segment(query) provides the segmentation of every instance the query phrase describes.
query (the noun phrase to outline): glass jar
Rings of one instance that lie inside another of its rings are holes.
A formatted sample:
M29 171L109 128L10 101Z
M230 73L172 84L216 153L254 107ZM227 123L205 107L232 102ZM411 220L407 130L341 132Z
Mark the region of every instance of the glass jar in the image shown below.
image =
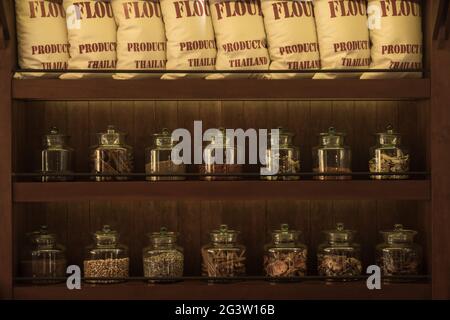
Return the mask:
M230 139L226 135L225 129L219 128L220 134L213 136L209 145L205 147L203 154L204 156L204 163L201 165L199 170L201 175L210 174L226 174L229 176L201 176L200 179L209 181L224 180L239 180L240 176L232 176L232 174L238 174L243 172L243 165L237 163L237 148L233 146Z
M370 172L379 173L404 173L409 171L410 156L408 150L401 145L401 134L395 133L392 126L388 125L386 128L386 132L378 133L376 134L377 138L377 144L370 149L370 155L369 168ZM371 178L380 180L383 179L407 179L409 175L372 175Z
M290 230L288 224L282 224L280 230L273 231L272 236L272 243L266 245L264 249L264 268L266 276L271 277L278 278L301 277L306 276L307 268L307 246L298 241L301 231Z
M161 228L160 232L148 234L151 245L143 250L143 268L145 277L154 278L178 278L183 276L184 262L184 258L183 249L177 245L177 240L178 234L174 232L168 232L166 228ZM150 280L150 282L161 282L170 281L170 279L163 279L158 281Z
M341 279L334 279L330 278L329 280L351 280L352 277L361 275L362 271L361 252L359 244L353 242L355 232L352 230L346 230L343 223L338 223L335 230L324 231L326 238L326 242L320 245L318 249L318 273L320 276L333 277L346 277Z
M147 176L147 180L151 181L172 180L184 180L185 177L176 175L183 174L186 172L186 168L184 164L175 164L172 160L172 151L175 145L175 144L168 129L164 128L161 133L154 134L154 146L146 149L145 156L146 165L145 166L146 174L167 174L172 176Z
M393 230L380 231L385 241L376 247L376 253L377 265L381 267L383 277L384 276L402 276L419 275L422 262L422 247L414 242L414 238L417 233L416 231L404 229L401 224L396 224Z
M74 150L67 145L68 136L60 133L56 127L52 127L49 133L44 138L44 148L41 152L41 172L43 175L41 179L43 182L54 181L68 181L74 178L69 175L73 172L73 158ZM61 174L65 176L44 176L49 173L52 174Z
M300 176L277 176L277 174L298 174L300 171L300 153L299 148L293 145L292 142L294 135L281 127L279 127L278 137L276 137L270 133L269 138L270 147L267 149L265 158L266 166L269 171L279 171L274 175L269 175L261 177L266 180L298 180ZM278 139L278 150L276 145Z
M318 173L338 174L339 175L325 176L319 175L314 177L315 179L324 180L340 180L351 179L351 176L345 175L346 174L351 173L351 151L350 147L345 145L345 134L343 133L336 132L334 127L330 127L326 133L320 133L320 145L313 148L313 172Z
M84 277L89 278L99 278L97 279L88 280L85 282L94 283L116 283L129 276L129 262L128 247L118 243L119 235L116 231L112 230L109 225L104 225L101 231L94 232L94 244L86 248L86 254L84 262ZM108 278L104 280L100 278ZM117 280L113 279L115 278L120 278Z
M93 174L110 174L114 175L121 174L128 174L133 172L133 150L131 146L126 145L126 139L125 141L126 134L115 130L115 126L108 126L107 132L98 133L98 145L91 147L91 154L92 170ZM96 176L95 181L128 180L128 177L116 176L117 177L109 176Z
M246 255L246 250L245 246L238 244L237 240L239 232L228 229L228 225L221 225L219 230L213 230L210 234L211 243L202 247L201 251L203 263L202 264L202 275L212 278L230 278L244 276L246 271L245 267Z
M37 279L32 282L41 283L53 283L60 282L60 280L50 280L52 279L39 280L39 278L61 278L66 276L66 268L67 262L65 252L65 248L56 242L56 235L48 233L47 226L41 226L40 230L32 233L28 235L30 239L30 244L28 248L24 253L21 263L21 265L23 276L37 278Z

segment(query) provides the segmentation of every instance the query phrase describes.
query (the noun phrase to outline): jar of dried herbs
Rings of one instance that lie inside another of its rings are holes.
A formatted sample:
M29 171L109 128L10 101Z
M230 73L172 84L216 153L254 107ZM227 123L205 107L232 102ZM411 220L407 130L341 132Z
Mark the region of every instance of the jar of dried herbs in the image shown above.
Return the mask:
M114 126L108 126L107 132L98 133L98 145L92 147L91 152L92 174L103 174L95 176L95 181L127 180L126 174L133 172L133 151L132 147L126 144L126 133L123 133L116 130ZM107 175L111 173L111 177ZM118 175L126 175L124 176L116 176Z
M307 268L307 246L299 242L300 231L290 230L288 224L282 224L280 229L272 232L272 243L265 245L264 262L264 269L266 276L273 278L284 278L301 277L306 276Z
M221 225L218 230L213 230L210 234L211 243L202 247L201 251L202 255L202 275L212 278L221 278L217 281L227 281L223 278L230 278L244 276L246 271L245 263L246 259L246 250L245 246L238 244L237 240L239 232L229 229L227 225Z
M173 281L169 278L178 278L183 276L184 262L184 258L183 249L177 245L177 240L178 234L174 232L170 232L165 228L161 228L160 232L155 232L148 235L151 244L143 250L143 268L145 277L152 278L161 278L161 280L150 279L150 282L168 282Z
M352 155L350 147L345 145L345 133L337 132L334 127L330 127L326 133L320 133L320 144L313 148L313 171L316 173L325 173L330 175L319 175L315 176L315 179L322 180L342 180L351 179L351 175L345 175L351 173L351 165Z
M318 274L321 276L331 277L327 280L342 280L340 281L352 280L352 277L361 275L362 271L361 252L360 245L353 241L355 231L351 230L346 230L343 223L338 223L335 230L324 231L327 241L320 245L318 249Z
M239 174L243 172L243 165L238 163L238 158L237 149L233 144L231 138L226 136L226 131L224 128L216 129L216 132L210 136L211 143L206 146L203 153L204 159L204 163L198 168L201 175L200 179L209 181L222 180L238 180L240 179L239 175L233 176L233 174ZM213 174L210 176L207 174Z
M300 153L299 148L293 145L292 140L295 135L279 126L277 133L270 132L268 142L270 144L267 149L265 159L266 167L269 172L277 172L273 175L262 176L262 178L266 180L298 180L300 176L289 176L289 174L298 174L300 171Z
M129 261L128 248L118 242L119 240L119 234L108 225L104 225L102 229L94 233L94 244L87 247L84 263L84 278L91 278L86 280L86 282L93 283L115 283L123 281L129 276Z
M379 244L376 248L377 265L381 267L383 277L384 276L390 276L394 277L399 276L407 276L418 275L420 272L422 261L422 247L414 242L414 238L417 234L417 231L404 229L401 224L396 224L393 230L380 231L384 239L384 243ZM400 278L391 278L385 280L390 281L395 280L397 281L402 279Z
M50 131L44 138L44 148L41 152L41 172L43 176L41 178L43 182L52 181L68 181L74 178L69 175L73 173L73 158L74 150L66 144L70 136L68 136L60 133L56 127L52 127ZM44 174L59 174L55 175L47 176Z
M32 282L47 284L49 283L64 282L59 279L52 280L51 278L62 278L66 276L66 267L67 263L65 249L63 246L57 243L55 234L48 233L47 226L42 226L39 231L35 231L28 235L30 239L30 244L28 248L24 253L21 263L22 272L23 276L28 277L37 278Z
M378 133L376 134L377 140L377 145L376 145L370 149L370 154L369 169L371 173L384 173L390 175L371 175L371 179L407 179L409 175L395 173L405 173L409 171L410 156L408 150L401 145L401 134L394 132L392 125L388 125L385 132Z
M145 169L147 175L156 174L171 175L169 176L147 176L147 180L151 181L172 180L183 180L186 178L181 175L186 172L186 168L184 164L175 164L172 158L172 153L175 143L172 139L171 134L168 129L164 128L161 133L154 134L154 143L153 147L147 148L145 152L146 162Z

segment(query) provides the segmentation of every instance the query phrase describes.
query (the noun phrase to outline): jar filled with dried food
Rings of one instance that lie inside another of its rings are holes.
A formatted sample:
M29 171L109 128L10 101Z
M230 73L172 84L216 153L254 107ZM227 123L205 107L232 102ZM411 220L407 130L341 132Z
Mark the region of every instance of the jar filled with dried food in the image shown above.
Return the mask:
M324 180L340 180L351 179L351 176L346 174L351 173L351 161L352 156L350 147L345 145L345 133L336 132L335 128L330 127L326 133L320 133L320 145L313 148L313 171L316 173L321 173L334 174L332 175L319 175L315 176L315 179Z
M352 241L355 233L353 230L346 230L343 223L338 223L335 230L324 231L327 241L319 246L318 251L318 274L321 276L331 277L329 280L351 280L353 277L361 275L362 269L361 254L360 245ZM344 277L339 279L333 278L332 277Z
M92 147L91 153L92 173L94 174L102 174L102 176L95 176L95 181L127 180L126 176L114 176L120 174L125 175L131 173L133 170L133 150L131 146L126 145L126 134L116 130L114 126L108 126L107 132L98 133L98 145ZM105 174L111 174L112 176L105 176Z
M386 128L386 132L377 133L377 145L376 145L370 149L369 171L375 173L404 173L409 171L410 156L408 150L401 145L401 136L399 133L395 133L392 126L389 124ZM371 178L380 180L383 179L407 179L409 175L392 174L394 175L372 175Z
M237 240L239 232L228 229L228 225L221 225L219 230L213 230L210 234L211 243L202 247L201 251L203 263L202 264L202 275L212 278L222 278L217 280L224 280L223 278L230 278L244 276L246 271L245 265L246 257L246 250L245 246L238 244Z
M278 134L270 133L269 136L268 143L270 144L266 152L265 160L267 170L271 172L278 172L273 175L262 176L263 179L268 180L298 180L300 176L277 176L284 174L298 174L300 171L300 149L292 144L292 140L294 135L281 127L278 127Z
M211 136L211 143L206 146L203 153L204 159L204 163L200 165L199 170L202 175L199 179L208 181L223 180L237 180L241 178L238 176L234 176L231 174L239 174L243 172L243 165L238 163L237 149L234 145L229 137L227 137L225 128L219 128L215 134ZM215 176L208 176L208 174L219 174Z
M98 278L96 279L89 279L85 282L94 283L116 283L121 281L129 276L129 261L128 248L118 242L119 238L119 234L115 231L111 229L109 225L104 225L101 231L94 232L94 244L86 248L86 256L84 262L84 278Z
M401 224L396 224L393 230L380 231L384 239L384 243L379 244L376 248L377 265L381 267L383 277L384 276L405 276L418 275L420 272L422 261L422 247L414 242L414 238L417 234L417 231L404 229ZM389 281L393 279L388 279Z
M44 148L41 152L41 172L43 175L41 179L43 182L52 181L68 181L73 179L73 177L69 175L73 173L73 160L74 150L67 145L67 143L69 136L60 133L56 127L52 127L50 131L44 138ZM61 176L45 176L45 174L61 174Z
M21 263L21 267L23 276L37 278L32 282L41 283L55 283L62 280L42 279L38 278L62 278L66 276L66 266L67 264L65 252L65 248L61 245L57 243L55 234L49 234L46 226L42 226L39 231L32 232L29 236L30 240L30 246L24 253Z
M154 144L152 148L147 148L145 153L146 161L145 169L147 175L157 174L171 175L169 176L148 176L147 180L151 181L172 180L184 180L186 177L180 176L186 172L186 168L184 164L174 164L172 157L172 151L175 145L175 144L168 129L164 128L161 133L154 134Z
M160 232L155 232L148 235L151 245L143 250L143 268L145 277L152 278L163 278L160 280L150 280L150 282L168 282L172 280L166 278L178 278L183 276L184 262L184 258L183 249L177 245L177 240L178 234L174 232L170 232L165 228L161 228Z
M306 276L307 268L307 246L299 242L300 231L290 230L288 224L282 224L280 230L275 230L272 234L272 243L265 246L264 263L264 268L266 276L274 278L278 278L301 277Z

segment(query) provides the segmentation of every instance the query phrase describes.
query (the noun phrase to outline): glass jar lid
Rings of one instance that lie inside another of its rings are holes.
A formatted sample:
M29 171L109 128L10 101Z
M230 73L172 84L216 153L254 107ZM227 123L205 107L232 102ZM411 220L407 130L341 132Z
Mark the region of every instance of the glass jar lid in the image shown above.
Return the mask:
M110 229L112 228L108 225L104 225L102 229L103 230L96 231L94 234L94 239L97 245L102 246L112 246L116 245L117 241L118 241L119 235L117 231Z
M331 242L350 242L353 240L355 232L354 230L345 229L344 224L342 223L337 223L336 225L336 229L323 231L326 235L328 241Z
M48 231L48 227L44 225L43 224L38 231L35 231L30 234L30 238L32 243L38 245L39 247L43 246L48 247L46 246L51 247L55 245L56 243L56 235L54 234L50 234Z
M329 127L328 132L324 132L319 134L320 140L321 145L326 146L343 146L346 134L341 132L337 132L335 128L333 127Z
M386 131L384 132L376 133L375 135L377 136L378 142L381 145L399 145L401 142L401 136L400 134L395 132L392 125L391 126L390 124L386 126Z
M44 140L44 146L47 147L58 147L63 146L65 145L68 138L68 136L60 133L57 127L52 127L47 135L45 135Z
M153 135L154 139L154 142L155 146L160 147L171 147L173 146L173 142L171 133L170 132L167 128L163 128L161 132L160 133L156 133Z
M229 243L233 243L237 242L237 239L239 232L234 230L228 229L228 227L226 224L222 224L218 230L214 230L210 233L211 241L214 243L225 243L225 244Z
M288 146L292 145L292 140L294 136L294 134L290 132L286 129L280 126L280 127L276 128L280 131L278 131L278 143L280 147L283 146ZM276 136L271 133L273 132L268 133L270 144L273 145L276 141Z
M149 238L152 244L157 245L164 245L175 244L177 241L178 233L168 231L166 227L162 227L159 232L154 232L147 235Z
M384 239L387 243L396 243L413 242L414 236L417 235L417 231L412 230L404 229L402 224L395 224L393 230L386 230L380 231Z
M117 130L114 126L110 125L109 125L106 132L102 132L97 134L98 136L100 146L101 145L121 145L125 144L125 141L126 133L121 132Z
M279 230L275 230L272 232L272 236L274 243L287 243L296 242L298 239L301 232L296 230L290 230L288 224L282 224Z

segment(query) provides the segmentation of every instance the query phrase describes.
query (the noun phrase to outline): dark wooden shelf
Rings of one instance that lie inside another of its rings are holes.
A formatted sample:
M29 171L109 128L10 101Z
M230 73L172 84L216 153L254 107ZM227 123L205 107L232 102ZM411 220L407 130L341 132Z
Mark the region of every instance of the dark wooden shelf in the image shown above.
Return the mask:
M212 182L202 181L186 181L152 182L141 181L131 182L56 182L52 183L30 182L16 182L13 186L13 201L18 202L49 202L95 200L128 200L151 199L175 199L216 200L239 199L245 200L272 199L345 200L385 199L396 200L429 200L430 192L430 180L376 181L357 180L341 181L320 181L305 180L301 181L216 181Z
M14 299L82 299L99 300L103 299L168 300L178 299L187 300L276 300L323 299L429 299L431 295L431 285L427 283L403 283L383 284L381 290L368 290L364 281L341 283L306 282L296 283L285 283L273 284L262 281L252 281L228 284L209 284L197 281L190 281L173 284L151 285L143 283L134 282L111 285L82 285L81 290L68 290L65 285L35 286L18 285L14 287Z
M294 80L265 80L249 79L215 80L194 79L172 80L148 79L124 81L108 79L67 80L49 79L13 80L12 87L12 98L30 100L173 100L287 100L318 99L322 100L337 99L396 100L414 100L430 98L430 79L402 79L368 80L351 79L323 80L302 79Z

